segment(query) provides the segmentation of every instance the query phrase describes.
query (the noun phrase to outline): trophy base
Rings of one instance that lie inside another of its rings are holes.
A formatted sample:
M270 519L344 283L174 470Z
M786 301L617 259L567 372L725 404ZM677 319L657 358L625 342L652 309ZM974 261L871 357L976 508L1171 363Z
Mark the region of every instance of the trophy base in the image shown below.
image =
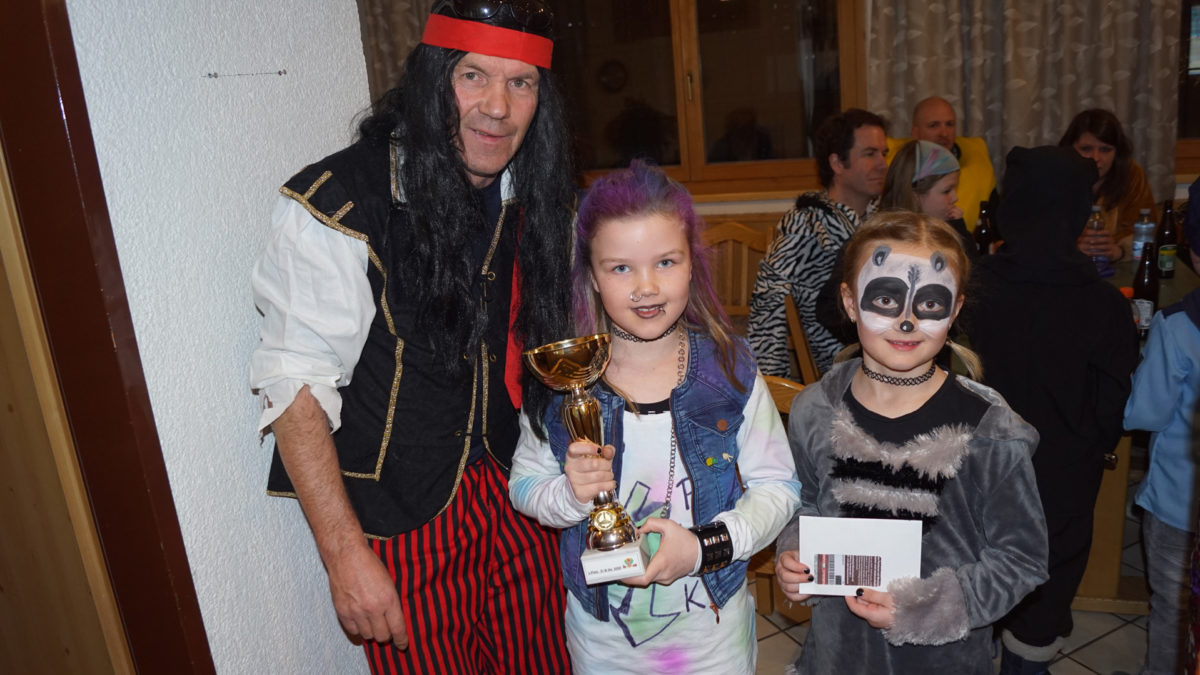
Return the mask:
M580 557L585 576L585 581L589 585L611 582L644 574L650 557L648 537L642 536L637 540L608 551L587 549Z

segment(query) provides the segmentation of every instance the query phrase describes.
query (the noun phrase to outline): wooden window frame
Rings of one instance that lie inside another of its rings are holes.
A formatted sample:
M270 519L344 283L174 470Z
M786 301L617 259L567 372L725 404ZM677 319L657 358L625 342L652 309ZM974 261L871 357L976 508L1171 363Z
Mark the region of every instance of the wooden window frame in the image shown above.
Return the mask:
M1200 173L1200 138L1186 138L1177 140L1176 147L1174 175L1179 176L1194 176Z
M1177 183L1181 178L1190 183L1200 171L1200 137L1177 138L1176 145L1174 175ZM1182 1L1180 7L1181 33L1180 37L1177 79L1180 84L1187 75L1188 61L1188 42L1190 15ZM1177 114L1179 105L1177 101Z
M663 168L671 177L683 183L700 200L792 198L798 192L819 187L815 159L796 159L709 163L704 158L703 87L700 69L698 20L695 0L670 0L670 14L675 83L676 112L680 137L680 164ZM842 109L864 106L866 101L865 62L865 8L863 0L837 0L838 49ZM585 179L588 184L612 169L585 171Z

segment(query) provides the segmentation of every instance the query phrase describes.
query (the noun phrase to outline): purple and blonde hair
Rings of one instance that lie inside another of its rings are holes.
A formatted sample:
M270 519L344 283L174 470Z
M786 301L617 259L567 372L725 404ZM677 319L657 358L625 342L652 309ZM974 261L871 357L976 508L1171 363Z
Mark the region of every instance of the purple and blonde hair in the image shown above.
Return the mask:
M722 370L736 386L733 371L739 351L732 338L732 328L717 296L712 279L712 251L702 240L703 221L695 212L691 196L681 184L667 176L664 170L635 159L628 169L617 170L599 179L590 186L579 207L577 218L575 256L572 275L574 323L580 335L609 331L609 320L592 285L591 258L591 243L601 225L612 220L657 214L680 220L688 242L691 270L689 301L682 317L689 329L707 333L716 343Z

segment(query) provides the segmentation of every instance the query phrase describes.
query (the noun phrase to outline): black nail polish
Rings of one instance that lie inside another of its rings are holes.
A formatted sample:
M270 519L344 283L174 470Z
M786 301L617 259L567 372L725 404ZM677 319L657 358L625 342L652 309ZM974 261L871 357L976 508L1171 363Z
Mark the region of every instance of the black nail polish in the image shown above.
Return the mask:
M859 587L856 591L856 596L860 597L864 595L864 589Z
M808 575L807 580L808 582L812 582L816 579L815 578L812 574Z

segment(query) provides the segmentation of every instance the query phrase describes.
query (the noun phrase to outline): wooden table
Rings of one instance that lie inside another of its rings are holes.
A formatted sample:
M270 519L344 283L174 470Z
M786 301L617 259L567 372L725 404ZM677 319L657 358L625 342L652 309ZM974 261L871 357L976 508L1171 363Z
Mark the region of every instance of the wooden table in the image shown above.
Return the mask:
M1147 591L1143 577L1121 575L1121 561L1130 465L1131 435L1125 434L1113 452L1117 458L1116 465L1105 473L1095 507L1093 541L1088 565L1073 604L1073 609L1131 614L1148 614ZM1192 270L1178 262L1174 278L1160 280L1160 308L1173 304L1193 289L1200 287L1200 278ZM1108 280L1119 287L1131 285L1133 267L1131 263L1117 263L1117 273Z
M1177 262L1174 279L1160 279L1160 293L1159 308L1166 307L1179 301L1190 291L1200 286L1200 277L1188 267L1181 262ZM1115 275L1106 279L1111 283L1119 287L1126 286L1132 286L1132 280L1134 271L1132 263L1122 262L1115 265L1116 271Z

